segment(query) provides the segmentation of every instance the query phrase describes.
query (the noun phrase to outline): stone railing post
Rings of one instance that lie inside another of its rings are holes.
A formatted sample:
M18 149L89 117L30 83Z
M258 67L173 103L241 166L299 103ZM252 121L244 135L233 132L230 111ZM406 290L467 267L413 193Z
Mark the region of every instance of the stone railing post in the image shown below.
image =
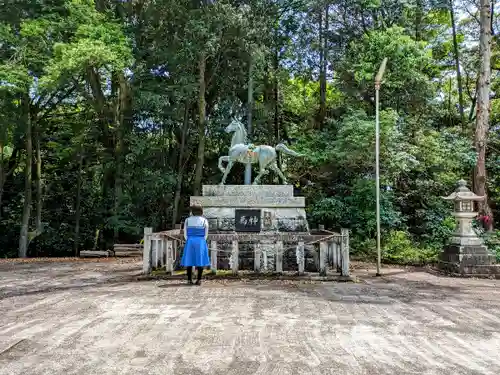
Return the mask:
M155 255L156 257L155 262L155 266L158 268L162 267L164 264L162 263L164 251L165 251L165 239L161 237L159 237L156 242L156 251Z
M297 256L298 271L299 275L303 275L305 270L305 245L303 241L298 242L296 258Z
M326 258L328 250L328 243L325 241L321 241L319 247L319 275L321 276L325 276L327 275L327 271Z
M332 268L336 268L336 272L340 272L341 270L341 258L339 242L338 241L338 237L332 241Z
M236 275L238 274L239 264L239 253L238 242L237 240L233 240L232 243L232 254L231 252L232 264L231 263L232 272L235 276Z
M261 246L260 242L259 242L255 244L254 253L254 272L259 273L261 272Z
M173 262L174 262L173 258L174 248L174 241L170 240L166 240L166 251L165 249L166 255L166 264L165 268L166 272L168 275L172 275L174 266Z
M279 240L281 241L276 241L275 248L276 258L276 262L275 267L276 273L281 274L283 273L283 241Z
M157 254L156 256L158 249L157 236L156 234L152 234L151 237L151 260L152 268L156 268L157 266Z
M210 252L211 270L212 274L216 274L217 272L217 260L218 260L217 256L218 252L217 245L217 241L213 240L210 243Z
M271 259L274 254L274 251L270 252L272 246L274 250L273 244L267 239L261 239L259 243L261 263L261 271L265 272L274 270L275 264L274 259Z
M177 240L172 240L172 250L171 254L172 264L172 268L175 268L175 255L176 249L177 249L179 245L179 241Z
M150 274L152 269L151 258L151 240L152 228L147 227L149 228L144 228L143 250L143 274Z
M261 244L261 250L262 264L262 268L266 273L268 270L268 253L267 251L268 247L267 246L263 247L262 246L262 241Z
M345 228L341 229L341 236L342 234L341 241L341 275L344 276L350 276L350 258L349 251L350 253L349 244L349 230Z

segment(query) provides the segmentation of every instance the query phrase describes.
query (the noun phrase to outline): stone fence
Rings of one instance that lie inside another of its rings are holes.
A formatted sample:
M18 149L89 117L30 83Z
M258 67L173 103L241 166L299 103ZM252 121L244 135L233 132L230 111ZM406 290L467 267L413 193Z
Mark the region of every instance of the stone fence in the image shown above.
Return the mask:
M301 275L307 272L319 272L320 276L326 276L332 273L339 273L343 276L350 276L349 269L350 265L349 256L349 233L348 229L342 229L340 233L331 233L319 235L313 235L306 233L276 233L272 232L250 233L214 233L208 235L208 240L211 263L211 269L214 273L219 269L231 270L233 274L237 274L239 270L252 270L256 272L275 272L280 274L286 271L294 271ZM184 244L184 239L178 230L172 231L153 233L151 228L145 228L144 235L143 262L143 274L150 274L153 269L164 268L167 274L172 274L179 262Z

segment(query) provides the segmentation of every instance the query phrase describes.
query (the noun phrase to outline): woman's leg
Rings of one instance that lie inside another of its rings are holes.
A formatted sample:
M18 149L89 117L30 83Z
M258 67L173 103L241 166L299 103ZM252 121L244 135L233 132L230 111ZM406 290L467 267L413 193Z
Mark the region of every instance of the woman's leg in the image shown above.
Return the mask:
M197 284L200 284L201 282L203 272L204 268L205 267L197 267L198 274L197 275Z
M189 283L192 283L192 271L193 267L192 266L188 266L187 268L186 266L187 278Z

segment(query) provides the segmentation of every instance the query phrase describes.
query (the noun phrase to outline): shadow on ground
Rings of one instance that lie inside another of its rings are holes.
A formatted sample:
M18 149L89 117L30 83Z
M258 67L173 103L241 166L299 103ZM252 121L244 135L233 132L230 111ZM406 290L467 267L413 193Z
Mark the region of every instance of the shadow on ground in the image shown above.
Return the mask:
M271 278L259 279L251 278L204 280L202 288L249 288L258 291L272 290L294 295L298 298L305 297L326 301L341 301L347 303L385 305L396 303L431 302L435 301L469 299L481 299L485 290L498 291L500 283L493 280L481 280L456 279L438 276L428 273L422 268L411 267L404 269L385 269L383 277L372 277L373 273L360 270L359 283L343 283L301 280L276 280ZM127 263L105 262L72 262L57 263L51 262L0 265L0 299L23 296L57 292L62 291L96 289L104 286L134 283L155 283L160 289L171 289L188 287L197 288L201 287L187 285L184 279L146 281L140 280L141 270L140 262Z

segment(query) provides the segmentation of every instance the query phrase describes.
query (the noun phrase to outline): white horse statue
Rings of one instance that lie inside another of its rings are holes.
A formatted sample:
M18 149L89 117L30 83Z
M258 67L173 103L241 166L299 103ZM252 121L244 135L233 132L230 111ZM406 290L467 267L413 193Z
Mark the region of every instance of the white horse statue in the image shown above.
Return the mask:
M228 156L220 156L218 164L219 168L224 174L220 185L224 185L228 175L234 163L239 162L245 164L254 164L259 163L259 172L254 180L253 185L259 184L262 177L268 173L268 168L276 172L282 180L283 185L287 183L286 178L277 165L277 155L276 151L280 151L292 156L299 157L303 155L287 148L283 143L279 143L276 147L265 145L254 146L253 144L247 144L247 133L244 126L240 121L233 119L231 123L225 129L226 133L234 132ZM223 161L227 163L226 169L222 166Z

